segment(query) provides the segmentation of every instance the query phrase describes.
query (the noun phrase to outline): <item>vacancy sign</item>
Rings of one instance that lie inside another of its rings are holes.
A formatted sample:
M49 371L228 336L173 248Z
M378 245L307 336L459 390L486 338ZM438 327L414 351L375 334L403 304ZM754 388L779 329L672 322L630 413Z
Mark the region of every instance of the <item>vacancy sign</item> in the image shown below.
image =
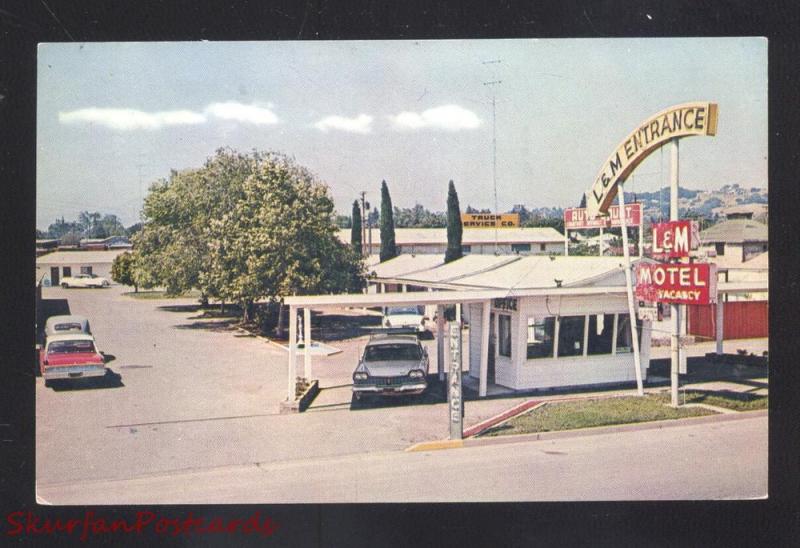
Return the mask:
M636 283L635 294L639 300L651 302L663 302L677 304L708 304L716 302L717 293L716 289L717 273L716 265L711 263L671 264L653 263L637 263L635 270Z
M611 206L608 211L608 215L604 216L592 217L587 214L586 208L568 208L564 210L564 228L570 230L577 229L604 228L622 226L619 211L619 206ZM641 203L633 203L625 206L626 217L625 218L626 226L631 227L641 226L642 214Z
M653 224L652 229L653 242L652 253L653 257L659 259L669 259L689 256L690 251L695 250L699 247L700 240L699 235L699 226L696 221L686 220L668 222Z

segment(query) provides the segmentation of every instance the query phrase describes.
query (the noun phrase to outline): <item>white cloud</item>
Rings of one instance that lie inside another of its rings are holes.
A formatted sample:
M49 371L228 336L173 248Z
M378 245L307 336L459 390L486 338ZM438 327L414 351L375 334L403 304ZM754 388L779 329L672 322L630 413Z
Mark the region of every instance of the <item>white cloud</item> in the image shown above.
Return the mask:
M261 125L272 124L278 123L278 118L270 108L253 105L247 105L232 101L218 103L212 103L206 107L205 112L221 119L230 120Z
M151 130L158 129L164 126L182 125L203 123L207 120L204 115L188 110L180 110L149 113L133 109L103 108L85 108L67 112L58 112L59 121L63 123L79 123L83 122L94 123L118 130L124 130L147 129Z
M371 125L374 117L365 114L361 114L354 118L350 118L333 115L324 118L316 123L314 127L324 132L330 129L338 130L355 133L366 134L371 132Z
M482 123L475 113L457 105L444 105L426 110L420 113L408 111L402 112L394 116L388 116L393 126L397 129L403 130L429 128L440 129L451 131L455 131L463 129L473 129L479 127Z

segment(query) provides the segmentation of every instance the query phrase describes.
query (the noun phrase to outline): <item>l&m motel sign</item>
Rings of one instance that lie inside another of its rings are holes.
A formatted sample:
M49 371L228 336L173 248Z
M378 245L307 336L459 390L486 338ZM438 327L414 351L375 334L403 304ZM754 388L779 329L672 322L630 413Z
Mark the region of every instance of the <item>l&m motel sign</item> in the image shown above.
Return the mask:
M696 135L715 136L717 126L717 104L710 102L692 102L673 106L658 113L643 122L619 144L615 150L602 166L591 188L586 194L586 208L589 215L593 217L599 214L605 214L617 193L617 186L625 181L632 171L652 152L662 145L674 138Z
M654 224L652 226L652 257L661 260L686 257L690 256L690 251L698 249L700 241L699 234L699 226L697 221L687 220L681 220Z
M688 264L676 263L638 263L635 268L636 284L635 290L636 296L640 301L657 302L663 302L677 304L708 304L716 302L717 294L716 286L717 280L717 266L712 263L692 263Z

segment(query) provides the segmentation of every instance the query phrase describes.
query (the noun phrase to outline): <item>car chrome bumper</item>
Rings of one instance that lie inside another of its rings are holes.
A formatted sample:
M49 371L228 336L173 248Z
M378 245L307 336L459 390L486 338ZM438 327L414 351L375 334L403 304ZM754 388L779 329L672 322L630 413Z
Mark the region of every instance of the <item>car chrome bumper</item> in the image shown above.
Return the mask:
M388 385L353 385L352 389L354 393L390 394L418 394L423 392L427 387L427 383L423 383Z
M106 374L106 370L105 366L76 366L72 367L62 367L45 369L43 376L45 380L78 378L103 376Z

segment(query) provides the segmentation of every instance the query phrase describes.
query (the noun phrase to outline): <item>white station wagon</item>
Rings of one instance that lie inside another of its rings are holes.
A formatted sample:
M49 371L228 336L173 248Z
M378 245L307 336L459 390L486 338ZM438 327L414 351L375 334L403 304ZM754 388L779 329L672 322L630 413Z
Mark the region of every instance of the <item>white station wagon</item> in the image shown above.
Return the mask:
M77 275L62 278L60 284L62 288L98 288L109 287L110 283L108 279L92 274L75 274Z

